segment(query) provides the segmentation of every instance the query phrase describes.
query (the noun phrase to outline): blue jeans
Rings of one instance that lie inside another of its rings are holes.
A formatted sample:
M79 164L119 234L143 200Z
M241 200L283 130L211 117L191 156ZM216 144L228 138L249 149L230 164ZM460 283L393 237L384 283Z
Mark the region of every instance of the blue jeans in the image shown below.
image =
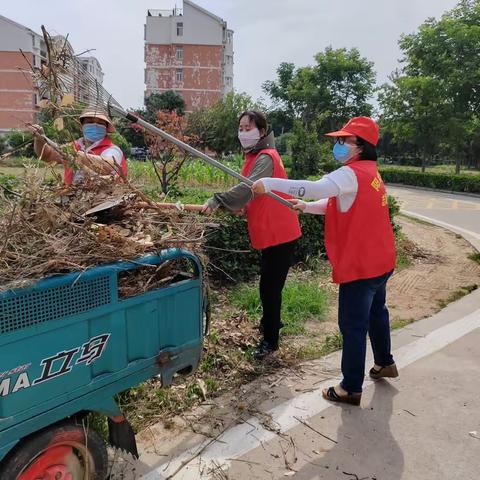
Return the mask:
M343 345L341 366L343 377L341 385L346 391L354 393L362 392L362 386L365 372L366 338L368 333L372 347L375 363L380 366L387 366L394 363L391 353L389 314L386 304L386 285L392 271L378 277L341 284L339 288L339 310L338 315L339 327L343 337Z

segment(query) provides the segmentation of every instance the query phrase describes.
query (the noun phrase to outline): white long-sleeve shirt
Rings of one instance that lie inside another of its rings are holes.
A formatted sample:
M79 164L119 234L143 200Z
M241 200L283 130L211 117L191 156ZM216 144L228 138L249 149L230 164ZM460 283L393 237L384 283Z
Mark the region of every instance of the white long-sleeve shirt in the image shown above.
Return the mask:
M306 204L305 213L316 214L325 214L328 201L330 197L337 197L339 208L341 212L347 212L352 205L356 197L358 189L358 184L356 176L353 170L347 166L342 167L324 176L317 181L297 180L290 180L274 178L263 178L262 181L267 192L276 191L288 194L299 199L304 199L319 200L314 202L303 202Z

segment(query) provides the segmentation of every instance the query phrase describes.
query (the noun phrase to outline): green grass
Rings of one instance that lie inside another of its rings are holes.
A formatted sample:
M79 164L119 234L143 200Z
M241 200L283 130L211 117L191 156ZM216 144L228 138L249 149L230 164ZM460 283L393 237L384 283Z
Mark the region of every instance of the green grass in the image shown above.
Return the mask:
M408 250L408 246L409 244L408 240L404 234L400 230L396 235L396 269L401 270L406 268L412 265L412 260L411 255Z
M480 252L476 252L471 254L467 257L471 260L476 262L480 264Z
M340 332L336 332L326 336L323 342L319 342L313 340L308 343L300 348L297 354L297 358L304 360L309 360L316 359L338 350L342 348L343 342L342 336Z
M285 335L298 335L306 332L304 324L308 320L324 321L328 303L328 297L326 292L319 287L315 281L307 282L289 281L286 285L283 291L282 312L282 320L285 325L282 331ZM253 321L257 321L261 316L262 310L257 286L245 284L233 290L229 296L231 303L237 308L246 312Z
M415 319L411 318L407 318L409 319L396 319L391 322L391 329L394 330L402 328L410 324L415 322Z
M442 300L438 302L439 307L443 309L444 308L451 303L456 301L469 294L478 288L478 285L474 284L473 285L469 285L464 287L462 287L451 294L446 300Z

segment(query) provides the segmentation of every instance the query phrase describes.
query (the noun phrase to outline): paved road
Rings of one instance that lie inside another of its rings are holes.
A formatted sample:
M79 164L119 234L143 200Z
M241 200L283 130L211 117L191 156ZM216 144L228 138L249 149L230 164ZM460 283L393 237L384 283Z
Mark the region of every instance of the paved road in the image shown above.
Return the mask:
M480 467L480 385L479 379L480 356L480 291L476 291L433 316L393 333L392 338L395 357L401 376L393 381L366 382L361 407L333 406L321 398L320 389L336 382L340 357L339 352L304 366L292 375L275 379L266 389L262 400L257 386L245 390L245 402L254 397L257 413L232 426L213 442L199 435L170 435L160 428L155 435L155 427L144 439L141 460L146 471L145 480L158 480L167 478L175 472L174 480L226 479L233 480L254 480L294 478L304 480L324 479L331 480L478 480ZM443 194L390 187L389 192L399 198L403 210L453 228L480 243L480 198Z
M440 225L449 228L463 235L480 250L480 197L443 193L398 187L388 186L388 193L399 200L401 207L404 212L435 221Z

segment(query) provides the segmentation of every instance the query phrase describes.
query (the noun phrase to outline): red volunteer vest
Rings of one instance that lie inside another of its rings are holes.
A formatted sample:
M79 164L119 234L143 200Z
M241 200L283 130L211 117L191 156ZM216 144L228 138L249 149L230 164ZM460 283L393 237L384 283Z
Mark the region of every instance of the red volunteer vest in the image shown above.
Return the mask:
M333 269L333 282L338 283L345 283L357 280L373 278L384 274L394 269L396 261L394 235L390 221L386 190L377 168L376 161L353 161L349 166L355 173L358 183L358 189L355 201L349 210L343 214L337 209L337 198L330 198L328 202L325 219L325 244L328 257Z
M102 141L102 142L93 148L88 152L94 155L100 155L107 149L115 145L107 135ZM72 184L74 177L74 170L68 166L64 164L64 183L68 186ZM122 159L120 167L122 174L126 176L128 172L127 162L125 157L122 153ZM80 151L82 148L79 142L75 140L74 146L77 151Z
M293 241L301 236L301 230L297 214L292 210L266 195L262 195L247 203L246 210L249 236L253 248L260 250L273 246ZM242 176L249 176L258 157L263 154L267 154L272 158L273 164L273 178L288 178L280 156L275 149L265 149L258 152L246 154L242 172ZM278 192L274 192L286 199L293 197Z

